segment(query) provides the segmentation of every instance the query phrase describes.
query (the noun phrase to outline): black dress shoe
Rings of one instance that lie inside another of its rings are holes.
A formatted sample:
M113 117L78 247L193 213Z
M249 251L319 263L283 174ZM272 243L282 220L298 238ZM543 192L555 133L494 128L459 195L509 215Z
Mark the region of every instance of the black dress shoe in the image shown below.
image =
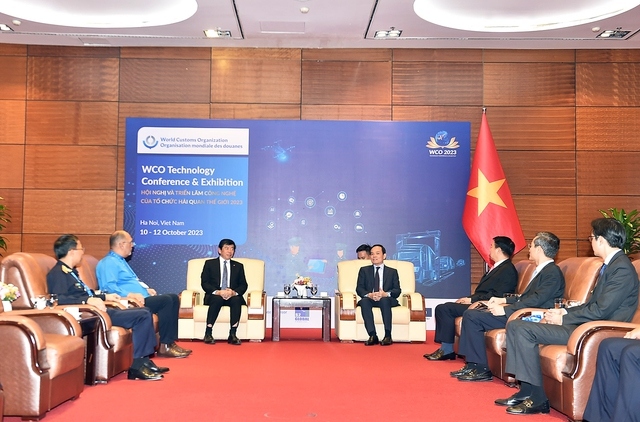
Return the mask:
M205 334L204 339L204 343L207 344L215 344L215 341L212 335L210 334Z
M369 346L379 344L379 340L377 336L373 335L375 336L370 336L367 341L364 342L365 346Z
M460 369L459 370L450 372L450 376L453 377L459 377L459 376L468 374L473 368L471 365L467 364L465 366Z
M471 369L467 374L461 375L457 377L459 381L492 381L492 375L491 371L479 369Z
M536 405L529 397L521 403L517 405L509 407L505 410L509 414L534 414L543 413L547 414L550 413L550 406L548 400Z
M161 380L163 377L163 375L154 372L147 367L143 365L138 369L129 368L128 373L127 379L131 380L139 379L142 380Z
M385 336L381 342L380 341L381 346L388 346L392 344L393 344L392 338L389 336Z
M236 345L241 345L241 342L239 338L234 334L230 334L227 341L229 344Z
M171 346L175 349L182 353L191 354L192 352L192 350L190 349L185 349L181 347L174 342L173 342Z
M432 361L447 360L455 360L456 356L455 352L453 352L446 354L441 350L443 349L439 349L432 354L428 354L424 355L425 358Z
M519 393L515 393L515 394L505 399L497 399L493 402L497 405L502 406L513 406L517 405L521 403L526 399L530 397L528 396L522 398L518 397Z
M144 364L145 367L149 369L153 372L157 374L162 374L168 372L169 372L170 368L166 367L160 367L155 364L152 360L147 360Z

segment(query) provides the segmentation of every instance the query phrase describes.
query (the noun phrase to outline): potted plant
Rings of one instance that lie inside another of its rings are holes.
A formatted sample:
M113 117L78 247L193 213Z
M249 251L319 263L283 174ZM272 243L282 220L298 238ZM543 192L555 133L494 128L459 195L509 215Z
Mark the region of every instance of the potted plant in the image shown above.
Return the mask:
M5 228L5 224L10 222L10 216L6 207L6 206L1 203L0 204L0 232ZM4 250L5 252L7 249L6 238L5 238L0 235L0 249ZM4 198L0 197L0 201L4 200L2 199ZM0 256L2 256L1 252Z
M611 208L607 210L599 210L602 215L607 218L613 218L622 223L626 231L626 242L623 248L624 254L631 255L640 252L640 215L638 210L633 210L627 213L624 209Z

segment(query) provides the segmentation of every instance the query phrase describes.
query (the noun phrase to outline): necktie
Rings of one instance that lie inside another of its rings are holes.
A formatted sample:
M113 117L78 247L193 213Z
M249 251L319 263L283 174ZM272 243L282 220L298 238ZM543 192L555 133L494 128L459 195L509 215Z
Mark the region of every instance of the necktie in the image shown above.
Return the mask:
M375 292L379 290L380 280L379 271L380 267L376 267L376 269L374 279L374 289L373 291Z
M594 287L590 292L590 294L593 294L594 291L607 266L606 262L605 264L604 262L600 269L598 277L595 282Z
M224 264L221 287L222 289L226 289L228 286L228 275L227 262L225 259Z

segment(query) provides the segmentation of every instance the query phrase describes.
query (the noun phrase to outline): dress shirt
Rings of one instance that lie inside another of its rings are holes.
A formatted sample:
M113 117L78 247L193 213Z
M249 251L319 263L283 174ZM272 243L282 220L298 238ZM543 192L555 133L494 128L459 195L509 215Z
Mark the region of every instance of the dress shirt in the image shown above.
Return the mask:
M147 290L146 284L142 283L124 258L111 250L104 258L100 260L96 268L96 273L101 291L111 293L115 293L125 298L130 293L137 293L142 294L145 298L150 296Z

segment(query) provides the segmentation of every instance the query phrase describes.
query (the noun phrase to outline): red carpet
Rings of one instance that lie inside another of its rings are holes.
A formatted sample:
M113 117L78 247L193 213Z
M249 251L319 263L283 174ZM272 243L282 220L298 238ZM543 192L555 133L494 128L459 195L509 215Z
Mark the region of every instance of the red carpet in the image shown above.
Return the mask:
M428 362L421 356L436 349L430 331L427 344L411 344L397 343L389 347L365 347L362 343L343 344L334 339L329 343L321 342L320 330L291 330L282 330L280 342L244 343L238 347L221 342L212 346L197 342L181 342L181 346L194 349L191 357L184 359L155 358L156 364L172 368L163 381L129 381L123 373L104 385L87 386L78 400L64 403L47 414L44 420L48 422L133 420L142 421L300 421L304 420L335 421L408 420L489 422L523 420L531 422L566 420L564 416L553 410L550 415L515 416L506 414L504 408L493 405L493 399L507 397L516 392L499 381L476 383L464 383L450 377L449 372L458 369L465 363L461 361ZM4 418L8 422L18 422L20 418Z

